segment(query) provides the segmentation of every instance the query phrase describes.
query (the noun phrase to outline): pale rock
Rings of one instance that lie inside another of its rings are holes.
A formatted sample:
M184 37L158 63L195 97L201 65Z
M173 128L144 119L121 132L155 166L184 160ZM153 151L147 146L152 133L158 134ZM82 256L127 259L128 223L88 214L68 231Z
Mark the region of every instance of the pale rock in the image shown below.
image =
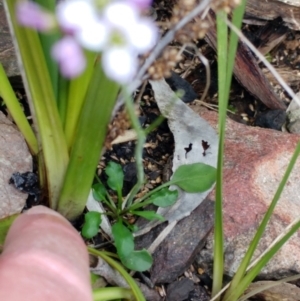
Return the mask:
M225 147L224 182L224 207L223 211L224 223L225 253L225 273L231 276L235 273L244 254L275 193L294 151L300 135L285 133L273 130L247 126L233 121L228 118L226 126ZM299 158L278 203L265 234L254 256L259 256L285 228L290 223L295 219L300 217L300 161ZM269 278L274 278L290 275L294 273L300 273L300 230L283 247L262 271L260 275ZM202 251L199 260L203 262L212 261L213 234L210 234L207 244L207 249ZM200 115L210 123L213 127L217 129L217 113L201 109ZM214 199L213 191L209 197Z
M21 75L20 74L14 47L13 44L12 39L7 21L3 4L3 0L0 0L0 62L1 62L6 73L8 77L17 76Z
M15 125L9 120L5 116L1 111L0 113L0 219L12 215L16 213L20 213L26 202L27 194L18 191L14 186L9 184L9 180L14 172L18 172L23 173L23 172L32 171L32 159L26 143L21 133L17 130Z

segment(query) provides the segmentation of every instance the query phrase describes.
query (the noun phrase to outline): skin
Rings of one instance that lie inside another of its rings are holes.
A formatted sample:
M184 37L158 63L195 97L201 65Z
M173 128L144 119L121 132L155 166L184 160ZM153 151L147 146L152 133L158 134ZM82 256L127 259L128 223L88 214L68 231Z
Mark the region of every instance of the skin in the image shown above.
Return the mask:
M88 256L85 244L79 235L69 222L56 212L43 206L37 206L18 217L10 229L5 242L3 252L0 257L0 300L19 301L42 301L46 300L57 301L93 301L90 283Z

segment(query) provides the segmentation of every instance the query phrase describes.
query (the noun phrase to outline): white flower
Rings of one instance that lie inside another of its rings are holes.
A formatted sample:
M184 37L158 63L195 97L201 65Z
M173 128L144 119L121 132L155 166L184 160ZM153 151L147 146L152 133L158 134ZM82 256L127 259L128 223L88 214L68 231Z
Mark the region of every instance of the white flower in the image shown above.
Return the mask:
M136 57L134 57L128 49L117 47L108 49L110 50L104 52L102 58L102 66L104 71L109 78L121 84L126 84L130 82L135 74L138 66Z
M108 37L107 34L108 33L106 28L102 21L98 17L96 9L93 5L93 0L68 0L63 2L62 2L57 6L56 15L59 23L63 30L68 33L74 35L78 42L84 47L93 51L98 51L102 49Z
M52 51L52 55L59 64L62 74L68 77L77 76L83 69L85 65L85 59L80 46L89 50L102 53L102 65L108 77L122 84L126 84L132 80L138 67L138 55L150 50L154 46L158 36L158 31L154 24L151 20L141 16L141 9L148 6L151 0L117 0L98 3L97 0L65 0L58 4L56 10L56 19L65 37L55 45ZM43 30L49 26L49 16L55 20L51 14L45 11L33 2L29 2L31 6L24 11L29 15L22 18L25 20L22 24L26 24L39 30ZM36 16L35 19L30 21L31 16ZM19 5L19 12L23 7ZM18 13L18 19L23 20L21 18Z

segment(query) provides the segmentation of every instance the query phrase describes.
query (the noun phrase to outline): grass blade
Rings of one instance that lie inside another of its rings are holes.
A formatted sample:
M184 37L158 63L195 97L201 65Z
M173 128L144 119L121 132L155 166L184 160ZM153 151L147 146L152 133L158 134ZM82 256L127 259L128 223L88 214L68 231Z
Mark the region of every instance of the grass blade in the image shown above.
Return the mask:
M99 64L94 69L94 73L92 77L81 112L76 133L75 139L70 156L70 162L68 166L64 183L59 202L58 211L70 220L74 220L83 212L93 180L96 167L101 153L101 149L106 137L107 127L110 120L119 89L118 85L107 78Z

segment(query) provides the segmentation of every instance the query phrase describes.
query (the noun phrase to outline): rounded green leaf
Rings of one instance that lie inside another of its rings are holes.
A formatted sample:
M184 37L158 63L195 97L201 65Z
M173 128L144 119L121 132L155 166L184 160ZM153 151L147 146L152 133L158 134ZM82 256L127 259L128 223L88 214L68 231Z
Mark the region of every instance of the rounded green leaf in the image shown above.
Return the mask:
M149 199L151 200L154 205L161 207L167 207L173 205L176 201L178 197L178 192L177 190L171 191L166 187L152 194ZM148 204L148 199L147 202Z
M121 191L123 186L124 173L123 172L121 165L111 161L111 163L110 161L105 169L105 172L108 177L107 183L110 188L116 191Z
M97 201L101 201L106 199L106 196L107 192L105 186L101 183L97 183L92 186L93 196Z
M131 213L135 215L141 216L142 217L148 220L157 220L155 219L159 220L164 221L165 219L162 215L158 214L154 211L132 211Z
M146 250L141 250L137 251L134 251L129 254L125 257L121 257L121 262L122 260L123 265L132 270L136 271L140 271L140 272L148 270L151 266L153 262L153 260L151 254Z
M119 221L113 225L112 228L112 233L115 241L115 245L117 250L118 255L121 257L127 256L129 254L134 250L134 241L132 233L130 232L128 228L123 225L122 221Z
M170 184L174 184L178 186L182 189L188 192L192 193L203 192L209 189L215 183L216 179L216 168L212 167L212 166L201 163L195 163L193 164L181 165L174 173Z
M81 232L82 236L89 239L93 237L98 233L100 224L101 222L101 216L99 212L91 211L87 213L86 213L84 219L85 217L85 221Z

